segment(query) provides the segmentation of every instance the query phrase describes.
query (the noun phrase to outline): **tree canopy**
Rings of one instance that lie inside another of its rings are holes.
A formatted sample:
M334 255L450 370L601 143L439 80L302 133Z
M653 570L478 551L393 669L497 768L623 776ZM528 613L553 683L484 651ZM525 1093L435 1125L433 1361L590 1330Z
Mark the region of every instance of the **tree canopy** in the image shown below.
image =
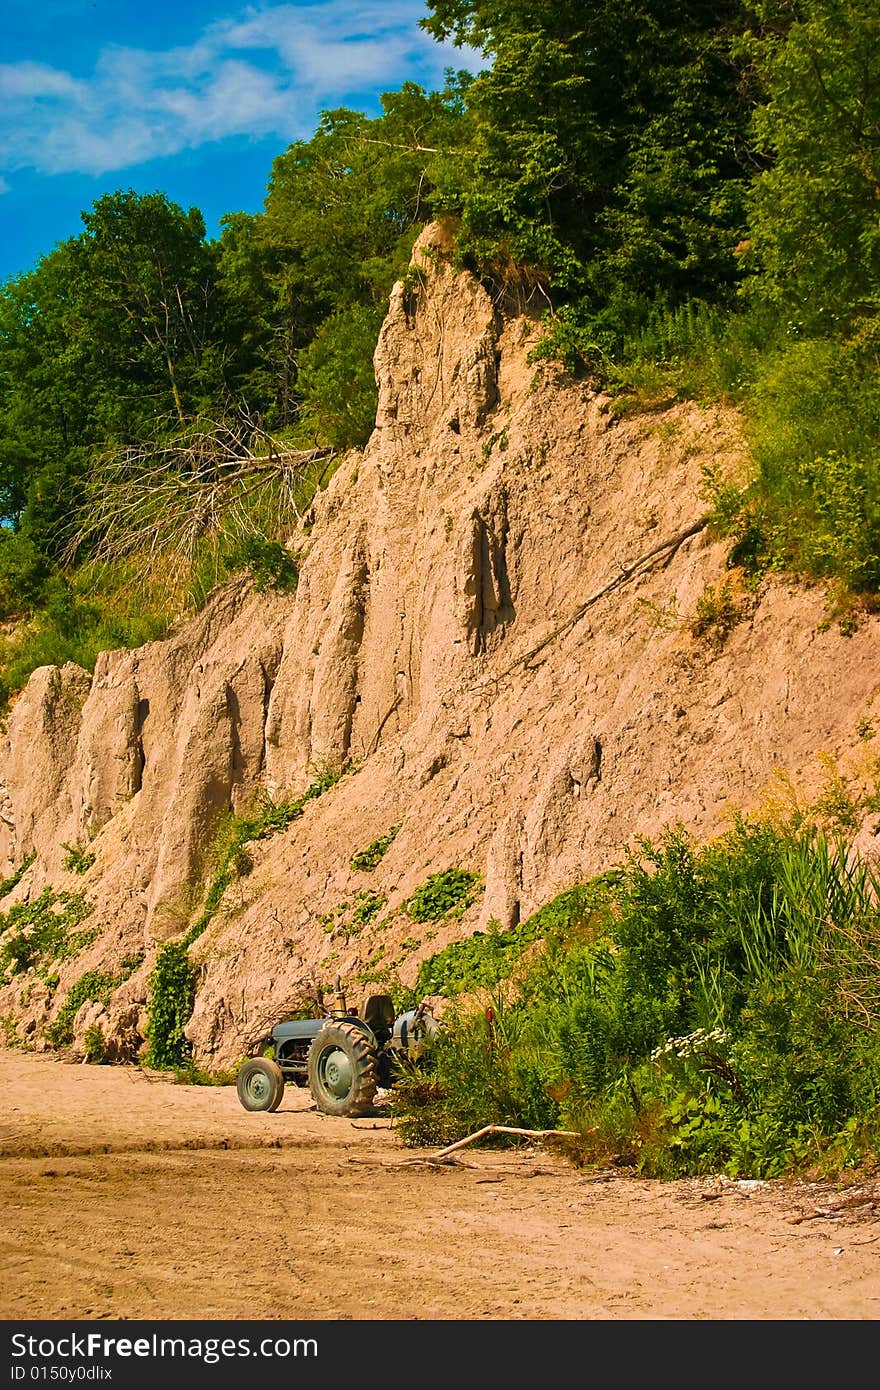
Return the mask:
M514 258L544 267L558 299L580 299L593 314L616 317L623 328L639 300L676 304L692 297L728 294L738 272L732 249L744 235L749 110L731 43L745 22L743 6L735 0L602 0L587 7L575 0L431 0L425 25L434 36L482 46L492 61L467 94L474 125L474 152L460 169L458 196L447 184L441 191L462 213L462 244L480 259L500 244Z
M759 149L766 164L750 191L752 288L755 294L775 302L805 330L875 335L880 298L880 11L873 0L764 0L754 6L758 24L743 43L762 87L754 122Z
M321 460L313 486L334 453L366 442L375 416L372 352L392 283L406 271L414 238L425 221L442 213L455 225L457 259L496 284L512 264L527 267L551 308L546 350L612 380L611 363L727 355L723 389L752 390L759 420L799 420L761 459L762 487L779 497L770 533L790 535L790 518L822 528L820 573L833 538L859 534L858 562L834 559L835 572L873 584L880 570L873 517L880 514L880 459L874 438L880 407L876 377L880 283L880 14L871 0L570 0L428 0L422 25L433 37L481 48L486 63L476 78L449 70L441 92L408 83L384 96L377 116L343 108L324 112L313 135L280 151L271 168L262 212L230 212L211 241L199 210L124 189L101 198L82 215L83 230L0 288L0 606L3 615L39 615L75 587L88 547L71 564L64 540L84 513L110 518L111 508L93 508L105 477L173 470L166 493L175 497L195 459L191 443L217 429L221 455L233 438L255 466L262 445ZM236 525L258 530L280 515L281 497L260 512L235 503ZM204 537L213 557L199 590L225 570L215 508ZM821 379L845 383L820 397L801 386L806 362L821 363ZM738 514L750 536L756 525L751 502ZM786 542L776 559L810 552ZM737 366L731 342L752 345Z

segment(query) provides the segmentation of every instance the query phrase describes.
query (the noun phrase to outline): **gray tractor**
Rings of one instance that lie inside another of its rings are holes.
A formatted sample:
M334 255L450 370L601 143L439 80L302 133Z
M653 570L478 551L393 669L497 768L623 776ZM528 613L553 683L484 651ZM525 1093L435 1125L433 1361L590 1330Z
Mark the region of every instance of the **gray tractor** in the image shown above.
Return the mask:
M359 1013L347 1009L341 992L337 1006L321 1018L279 1022L260 1046L261 1055L271 1046L272 1055L251 1056L241 1065L236 1078L237 1093L243 1107L250 1111L274 1111L279 1107L286 1082L308 1086L318 1109L329 1115L355 1117L370 1113L378 1089L391 1087L397 1067L415 1062L423 1053L437 1029L437 1021L424 1004L397 1015L390 995L370 995Z

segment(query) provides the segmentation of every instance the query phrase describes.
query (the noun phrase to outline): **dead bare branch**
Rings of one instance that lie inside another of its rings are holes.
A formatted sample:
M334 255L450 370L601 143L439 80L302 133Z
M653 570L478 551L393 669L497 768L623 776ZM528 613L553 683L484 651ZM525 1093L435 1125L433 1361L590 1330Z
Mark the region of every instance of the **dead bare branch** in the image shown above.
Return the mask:
M200 419L166 438L107 450L95 460L85 508L71 521L64 556L69 564L86 553L99 562L113 563L136 555L148 565L161 559L182 568L191 565L198 545L206 536L237 536L253 533L255 516L264 535L274 535L300 520L306 480L314 480L319 464L321 477L338 454L331 448L293 449L270 433L244 410L234 417L220 420Z
M497 1134L503 1134L536 1139L545 1139L553 1137L577 1140L583 1137L579 1132L552 1129L536 1130L493 1124L489 1124L466 1137L453 1143L431 1155L427 1161L438 1162L447 1159L452 1153L485 1137Z
M709 518L705 516L656 545L633 560L621 566L618 573L594 592L575 609L573 613L547 635L543 640L519 657L499 675L491 678L493 682L498 682L523 665L528 665L549 645L576 625L588 610L592 606L605 596L661 560L667 564L683 542L707 528Z

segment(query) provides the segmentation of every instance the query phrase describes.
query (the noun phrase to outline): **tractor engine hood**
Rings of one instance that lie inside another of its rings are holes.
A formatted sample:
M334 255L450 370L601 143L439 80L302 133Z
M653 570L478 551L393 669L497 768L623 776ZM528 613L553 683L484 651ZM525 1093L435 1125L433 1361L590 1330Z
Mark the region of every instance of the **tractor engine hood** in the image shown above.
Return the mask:
M271 1036L274 1041L281 1042L295 1040L309 1040L316 1036L326 1021L325 1019L309 1019L305 1020L295 1020L279 1023L272 1030Z

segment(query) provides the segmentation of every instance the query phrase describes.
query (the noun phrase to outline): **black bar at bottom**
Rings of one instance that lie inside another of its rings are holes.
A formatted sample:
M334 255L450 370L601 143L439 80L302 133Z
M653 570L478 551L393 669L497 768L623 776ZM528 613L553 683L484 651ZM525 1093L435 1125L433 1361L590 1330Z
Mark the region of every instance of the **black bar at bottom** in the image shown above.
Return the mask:
M841 1353L840 1343L827 1340L832 1327L826 1322L817 1342L816 1324L731 1321L711 1329L703 1323L657 1320L528 1321L524 1320L226 1321L56 1320L0 1321L0 1388L108 1386L115 1390L219 1390L242 1384L262 1390L309 1390L343 1374L386 1386L399 1381L403 1390L456 1390L463 1377L484 1376L490 1385L521 1384L525 1377L557 1378L565 1366L578 1380L607 1376L609 1355L619 1359L626 1385L655 1378L658 1362L670 1367L694 1353L741 1357L748 1347L745 1325L764 1354L780 1338L789 1369L798 1364L814 1373L824 1364L830 1373ZM749 1371L751 1390L762 1383L762 1375ZM852 1339L853 1324L845 1323L847 1339Z

